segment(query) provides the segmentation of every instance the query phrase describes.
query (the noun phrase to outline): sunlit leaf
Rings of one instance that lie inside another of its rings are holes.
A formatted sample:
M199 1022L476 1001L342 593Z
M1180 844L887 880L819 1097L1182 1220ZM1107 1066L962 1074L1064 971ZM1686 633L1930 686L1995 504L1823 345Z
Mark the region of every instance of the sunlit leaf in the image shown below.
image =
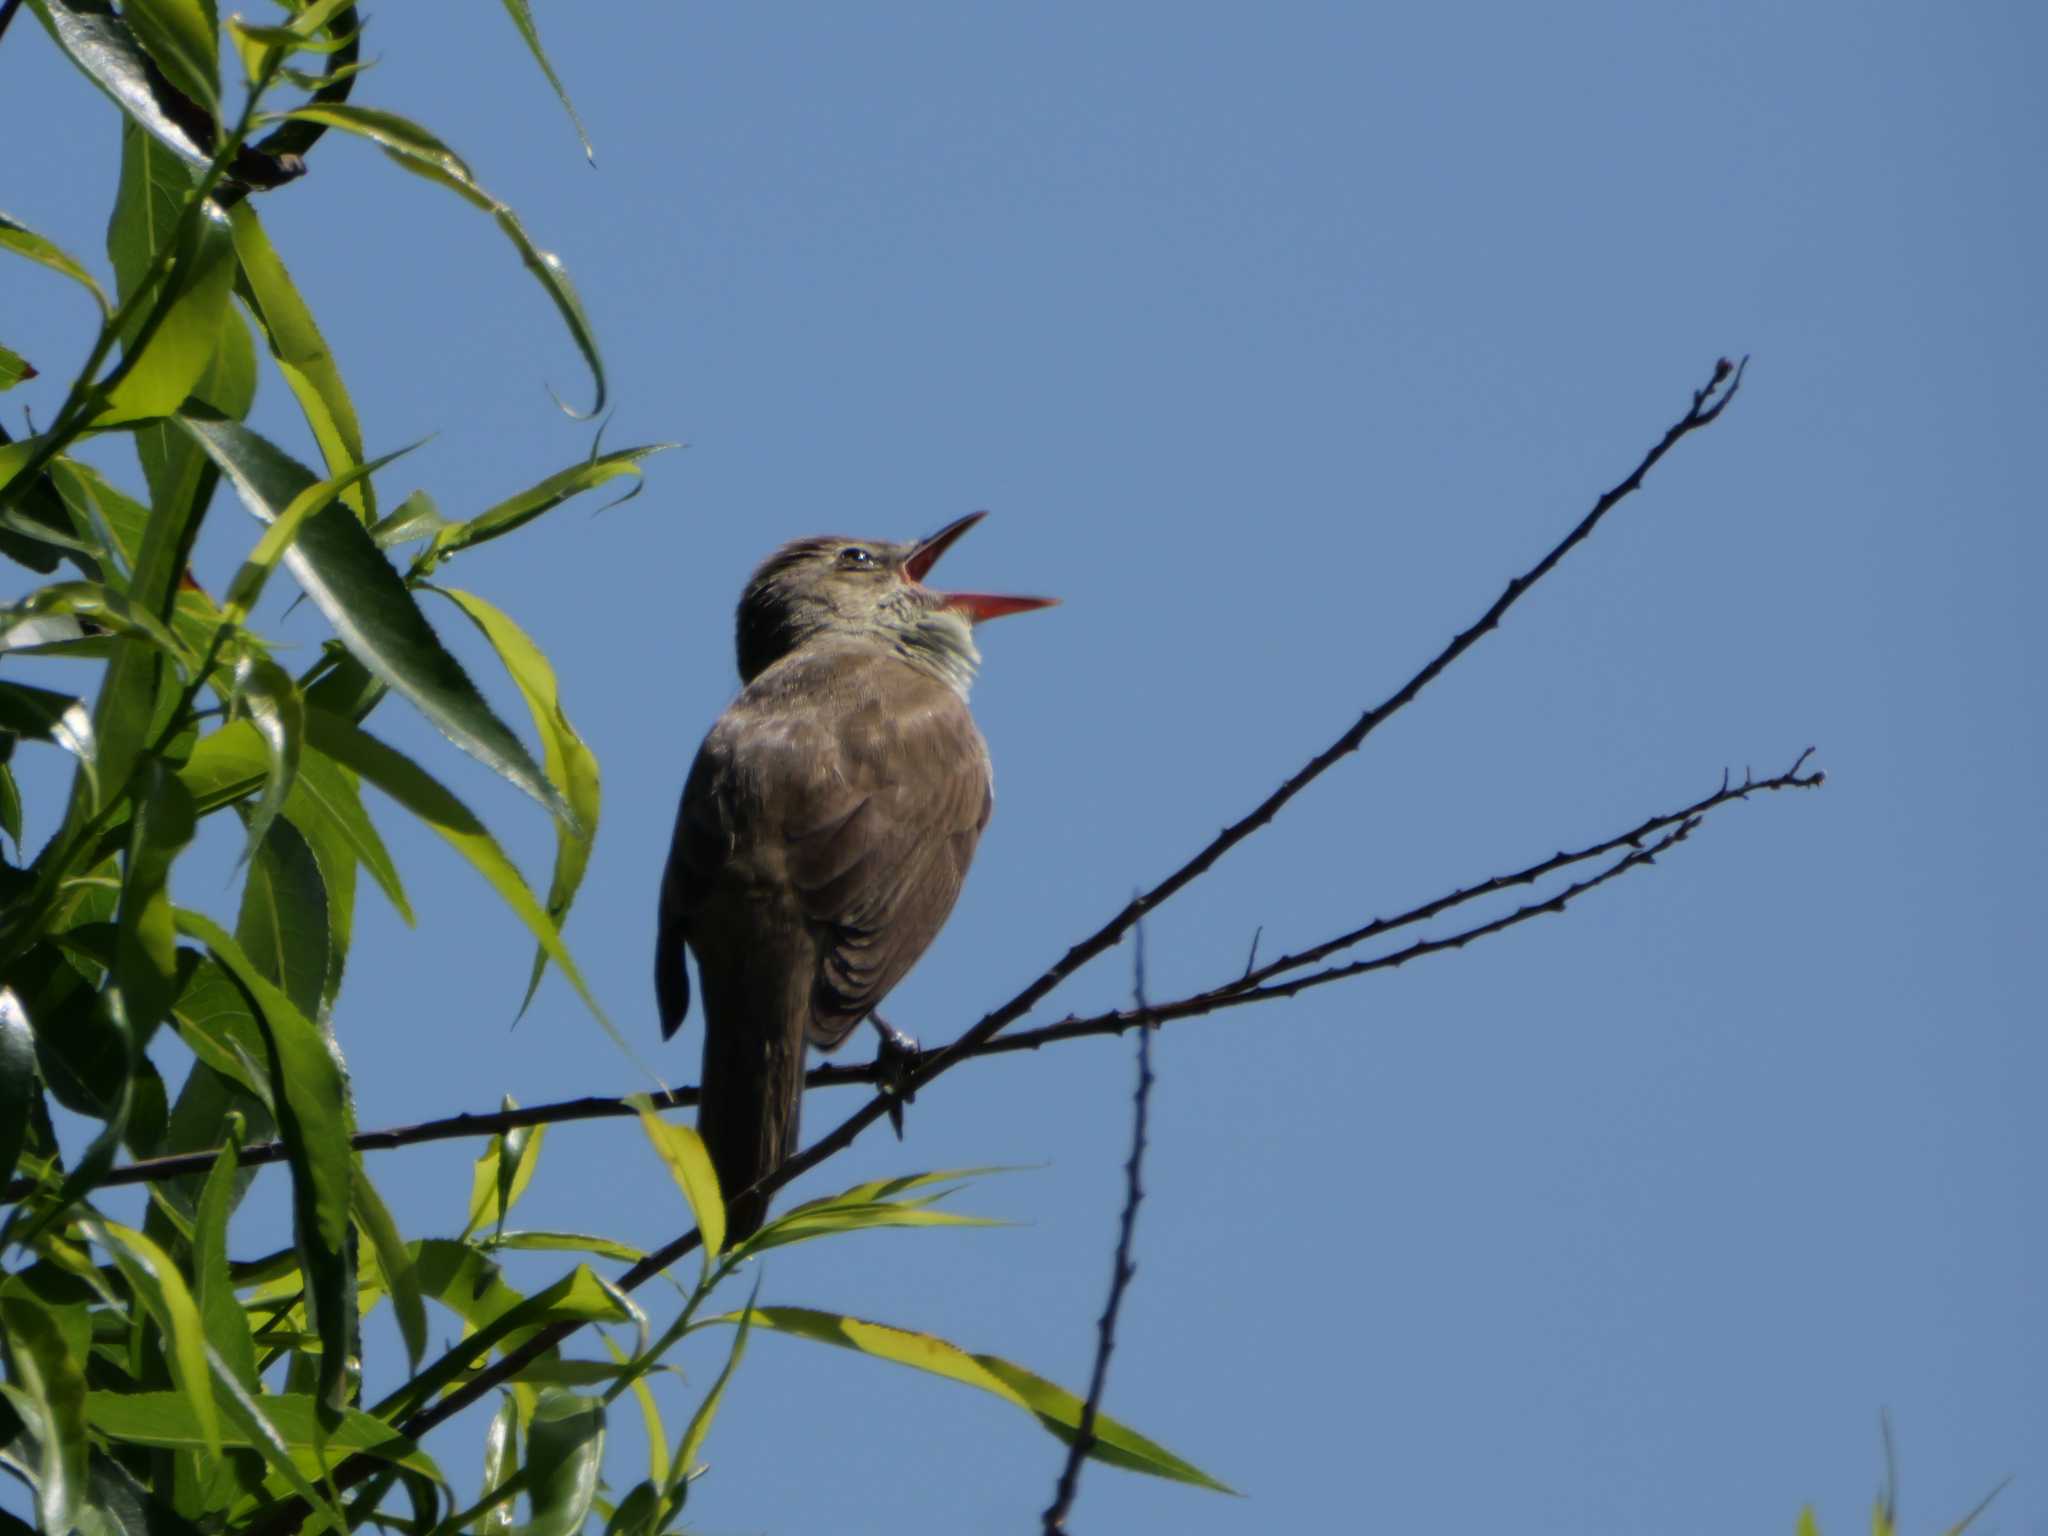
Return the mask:
M359 523L343 509L329 504L308 519L283 557L351 653L374 675L410 699L444 734L559 815L571 814L515 735L501 722L452 654L441 643L405 585ZM180 421L213 456L252 514L271 523L315 480L311 473L269 442L235 423L181 416Z
M8 250L66 276L85 288L98 304L103 314L111 314L111 306L106 295L90 272L54 243L3 214L0 214L0 250Z
M252 205L245 200L230 212L232 238L240 269L240 292L262 327L278 368L299 403L331 475L341 474L364 461L364 446L354 406L325 339L268 238ZM375 517L374 493L368 483L350 485L342 498L362 519Z
M693 1128L663 1119L645 1094L633 1094L625 1101L636 1109L645 1134L684 1195L698 1226L707 1273L710 1265L724 1248L728 1214L713 1164L701 1137Z
M521 1536L574 1536L584 1525L596 1494L605 1436L605 1413L602 1403L557 1389L543 1391L529 1425L526 1464L532 1519L521 1529Z
M484 599L460 590L430 587L458 605L490 642L527 703L543 748L543 772L575 815L574 825L559 819L555 822L556 852L547 902L547 913L558 928L563 924L587 869L601 814L601 786L598 760L570 723L560 704L555 674L544 653L512 620ZM520 1012L529 1006L542 978L547 958L546 950L537 946Z
M133 34L172 85L219 116L218 38L211 4L203 4L198 0L127 0L121 11Z
M170 415L184 403L213 361L219 345L233 277L232 249L225 217L209 204L192 222L172 273L152 302L164 315L130 362L126 357L95 425L103 426Z
M596 338L565 268L557 257L535 245L511 209L482 188L465 162L450 148L424 128L394 113L368 107L338 104L309 104L284 115L288 118L325 124L370 139L405 168L454 190L472 204L492 214L501 231L510 239L555 305L593 375L596 397L588 414L602 412L608 390Z
M757 1278L754 1292L741 1312L732 1347L718 1377L698 1405L672 1459L667 1493L671 1496L684 1487L697 1470L700 1453L722 1401L724 1391L742 1359L756 1312L759 1283Z
M208 1342L197 1304L178 1266L166 1252L145 1234L109 1220L93 1219L81 1224L110 1255L170 1345L166 1352L181 1402L185 1403L195 1425L200 1445L215 1457L221 1453L221 1427L206 1350Z
M980 1389L1023 1408L1060 1440L1071 1442L1080 1420L1083 1402L1071 1393L994 1355L972 1354L933 1336L808 1308L771 1306L752 1309L753 1325L867 1354ZM1096 1441L1089 1455L1106 1463L1222 1492L1235 1491L1109 1416L1098 1413L1093 1424ZM738 1324L744 1314L732 1313L710 1321Z
M95 743L90 714L82 700L60 693L10 681L0 681L0 729L30 740L46 741L75 755L90 785L93 805L99 804L100 789L97 781Z
M468 1218L462 1233L464 1237L484 1226L500 1227L507 1214L529 1185L536 1169L546 1126L519 1127L491 1137L474 1164ZM508 1095L500 1107L508 1111L517 1107Z
M36 1071L33 1033L20 999L11 988L0 987L0 1185L13 1179L15 1166L27 1139L30 1112L42 1089Z
M487 1497L511 1480L518 1470L518 1409L516 1401L508 1395L494 1414L486 1433L480 1494ZM511 1501L507 1499L497 1504L483 1515L476 1526L479 1536L503 1536L513 1528L514 1512Z
M146 130L195 165L205 165L210 157L195 140L191 128L174 118L158 98L150 78L148 63L126 24L109 9L68 0L35 0L32 8L75 64Z
M0 392L4 392L27 380L38 376L38 371L25 358L4 345L0 345Z
M272 1102L292 1170L294 1225L315 1325L322 1339L320 1397L338 1408L345 1390L355 1322L354 1277L348 1246L355 1155L350 1140L353 1125L346 1082L324 1036L251 961L234 939L205 916L181 908L175 915L179 930L202 944L251 999L266 1042Z
M115 968L129 1025L143 1041L163 1018L176 991L176 937L167 884L172 863L194 835L194 812L188 793L163 762L152 754L141 759L121 894Z
M293 1463L308 1477L316 1477L358 1452L407 1467L442 1483L440 1471L424 1450L388 1425L359 1410L345 1408L323 1423L323 1406L312 1396L270 1393L258 1399L262 1416L289 1450ZM178 1450L196 1450L202 1448L201 1430L183 1394L166 1392L96 1393L89 1400L86 1417L95 1430L120 1440ZM259 1438L230 1424L223 1428L223 1441L228 1447L258 1449Z
M354 465L324 480L306 485L271 522L230 583L223 611L227 619L240 625L256 604L273 568L298 536L305 522L373 473L409 451L410 446L366 463Z
M580 494L620 477L641 478L640 460L680 445L672 443L660 443L606 452L547 477L539 483L469 519L448 523L439 530L425 558L428 565L468 548L507 534Z

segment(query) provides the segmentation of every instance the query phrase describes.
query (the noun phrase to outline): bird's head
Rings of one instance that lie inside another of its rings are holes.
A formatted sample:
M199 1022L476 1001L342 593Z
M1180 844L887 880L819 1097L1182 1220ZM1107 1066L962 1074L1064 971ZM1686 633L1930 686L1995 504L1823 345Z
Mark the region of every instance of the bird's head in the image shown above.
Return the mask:
M987 514L979 511L957 520L922 541L895 543L822 535L783 545L756 570L742 597L737 616L737 650L742 683L749 682L781 658L807 644L826 639L864 639L889 648L965 693L980 659L971 631L978 622L1052 605L1057 599L940 591L924 586L924 578L949 546Z

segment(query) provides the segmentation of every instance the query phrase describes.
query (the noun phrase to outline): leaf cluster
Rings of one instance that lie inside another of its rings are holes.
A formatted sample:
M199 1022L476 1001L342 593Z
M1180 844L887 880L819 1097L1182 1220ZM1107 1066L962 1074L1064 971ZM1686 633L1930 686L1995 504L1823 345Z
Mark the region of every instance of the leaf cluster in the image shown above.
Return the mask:
M335 1024L354 953L356 896L367 883L410 924L414 911L376 814L419 823L466 859L532 937L525 1001L552 964L611 1030L562 936L601 821L599 762L571 723L550 661L510 614L445 578L450 560L622 477L666 444L599 452L470 515L447 516L420 490L385 508L381 478L406 450L371 452L339 362L258 212L264 195L305 196L328 134L356 137L486 213L519 255L588 364L601 408L605 368L569 274L446 143L405 116L357 102L362 19L346 0L283 0L275 21L220 20L210 0L27 0L57 50L108 96L122 123L104 282L87 263L27 226L0 215L0 256L58 273L91 308L92 340L74 363L24 359L0 341L0 391L39 373L71 379L47 428L0 442L0 555L29 575L0 616L0 1181L18 1185L0 1226L0 1466L32 1488L39 1525L50 1532L347 1529L371 1521L412 1532L501 1531L568 1533L595 1519L621 1534L669 1530L680 1517L725 1387L754 1328L849 1348L996 1393L1064 1437L1079 1424L1079 1400L1015 1365L901 1329L795 1306L708 1306L749 1260L776 1247L879 1228L972 1223L936 1207L952 1176L921 1175L798 1206L739 1246L725 1245L723 1200L696 1135L642 1107L644 1132L680 1187L701 1235L702 1266L659 1331L631 1291L649 1277L639 1251L591 1234L515 1230L505 1222L538 1167L542 1127L493 1136L479 1159L466 1221L452 1237L402 1234L354 1144L353 1091ZM534 801L552 821L556 849L546 890L531 885L488 826L433 770L383 740L371 717L409 708ZM421 1439L486 1363L522 1353L485 1435L480 1498L464 1507ZM237 1215L254 1176L239 1149L272 1137L287 1149L292 1246L237 1258ZM684 1338L729 1328L727 1362L674 1436L649 1387ZM211 818L233 828L241 851L228 913L181 905L174 875ZM333 632L313 664L294 673L255 620L282 567ZM118 1222L95 1198L116 1157L207 1153L206 1173L153 1184L138 1224ZM437 627L455 614L478 632L526 704L536 749L493 708ZM239 508L253 519L247 556L218 597L200 587L187 564L203 521ZM647 1428L647 1476L613 1499L599 1477L610 1405L630 1392ZM1222 1486L1135 1432L1098 1415L1096 1457L1212 1488ZM298 451L247 425L260 378L281 379L304 424ZM69 788L49 805L26 803L16 752L68 757ZM507 1280L503 1252L577 1253L567 1274L528 1294ZM363 1321L388 1302L405 1359L369 1368ZM135 475L125 482L80 454L92 442L133 445ZM608 1358L571 1358L549 1330L597 1326ZM52 687L51 658L91 663L95 689ZM559 95L524 0L505 9ZM455 1320L460 1341L432 1355L428 1304ZM60 1145L58 1108L90 1127L83 1147ZM401 1382L373 1402L364 1378Z

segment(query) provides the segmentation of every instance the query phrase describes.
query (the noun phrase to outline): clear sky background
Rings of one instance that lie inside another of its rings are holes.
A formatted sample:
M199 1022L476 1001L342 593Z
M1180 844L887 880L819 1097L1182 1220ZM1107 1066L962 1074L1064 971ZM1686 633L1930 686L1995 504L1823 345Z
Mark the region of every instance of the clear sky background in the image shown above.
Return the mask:
M909 538L987 506L941 581L1063 595L1065 606L990 630L976 706L999 768L999 807L954 920L888 1011L929 1043L949 1037L1020 986L1406 678L1639 459L1722 354L1755 356L1742 396L1432 692L1149 925L1155 999L1231 975L1261 924L1268 954L1605 834L1816 744L1827 788L1730 808L1660 866L1497 941L1273 1008L1174 1025L1158 1036L1149 1189L1107 1408L1244 1491L1242 1502L1097 1467L1085 1478L1077 1530L1785 1530L1809 1499L1832 1532L1865 1521L1891 1413L1909 1529L1944 1526L2013 1474L1984 1530L2048 1528L2048 1270L2041 1002L2044 731L2040 578L2048 25L2032 5L541 5L542 32L598 147L595 170L494 5L379 7L356 100L419 115L568 263L601 336L617 393L606 446L676 438L637 500L596 517L577 507L451 567L541 640L606 774L604 831L569 937L605 1003L673 1083L695 1080L696 1029L657 1051L649 978L656 882L688 758L733 689L730 607L752 563L785 537L827 531ZM359 145L327 140L309 182L264 197L265 222L332 340L376 452L438 434L381 480L469 514L585 454L591 433L550 404L588 391L553 313L486 218ZM761 1293L935 1332L1082 1386L1109 1269L1134 1068L1127 1039L966 1066L801 1188L963 1163L1030 1165L956 1197L1012 1229L875 1235L771 1256ZM690 1513L701 1530L950 1532L1035 1527L1060 1449L993 1399L846 1354L761 1336L728 1397ZM472 873L386 813L421 921L409 934L366 886L338 1028L367 1125L645 1086L556 981L513 1031L528 941ZM24 16L0 48L8 141L0 208L94 256L112 194L114 115ZM687 1217L637 1130L614 1123L554 1132L520 1220L659 1243ZM0 280L0 337L63 381L92 317L62 281L17 263ZM459 1228L472 1147L375 1155L370 1166L410 1236ZM390 705L372 723L438 764L544 881L550 834L539 814ZM1055 993L1037 1019L1116 1005L1131 986L1128 946ZM223 496L200 559L220 582L257 528ZM718 1338L661 1389L676 1427L721 1358ZM269 378L255 424L313 456L285 392ZM614 1486L645 1464L631 1412L613 1419ZM269 1241L284 1182L270 1175L238 1245ZM433 1447L472 1484L474 1422ZM177 893L218 909L226 858ZM310 604L283 624L310 657L324 630ZM844 1093L810 1101L813 1133L856 1106ZM54 381L7 397L49 419ZM518 702L449 622L512 719Z

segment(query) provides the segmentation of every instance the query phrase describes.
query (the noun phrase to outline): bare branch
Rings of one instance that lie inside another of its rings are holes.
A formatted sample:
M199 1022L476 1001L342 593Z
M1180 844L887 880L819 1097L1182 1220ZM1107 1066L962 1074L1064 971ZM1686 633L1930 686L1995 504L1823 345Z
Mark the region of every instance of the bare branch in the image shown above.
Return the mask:
M1124 1293L1135 1273L1132 1251L1136 1214L1143 1197L1141 1174L1145 1150L1149 1099L1154 1080L1150 1062L1151 1028L1139 1030L1137 1048L1138 1077L1134 1095L1132 1147L1126 1166L1126 1197L1121 1218L1107 1302L1098 1324L1098 1340L1088 1393L1051 1505L1043 1513L1044 1536L1065 1536L1065 1519L1076 1495L1082 1463L1095 1445L1094 1429L1105 1385L1109 1358L1114 1348L1116 1326ZM1150 1011L1145 982L1144 930L1141 923L1134 931L1134 1004L1139 1013Z

